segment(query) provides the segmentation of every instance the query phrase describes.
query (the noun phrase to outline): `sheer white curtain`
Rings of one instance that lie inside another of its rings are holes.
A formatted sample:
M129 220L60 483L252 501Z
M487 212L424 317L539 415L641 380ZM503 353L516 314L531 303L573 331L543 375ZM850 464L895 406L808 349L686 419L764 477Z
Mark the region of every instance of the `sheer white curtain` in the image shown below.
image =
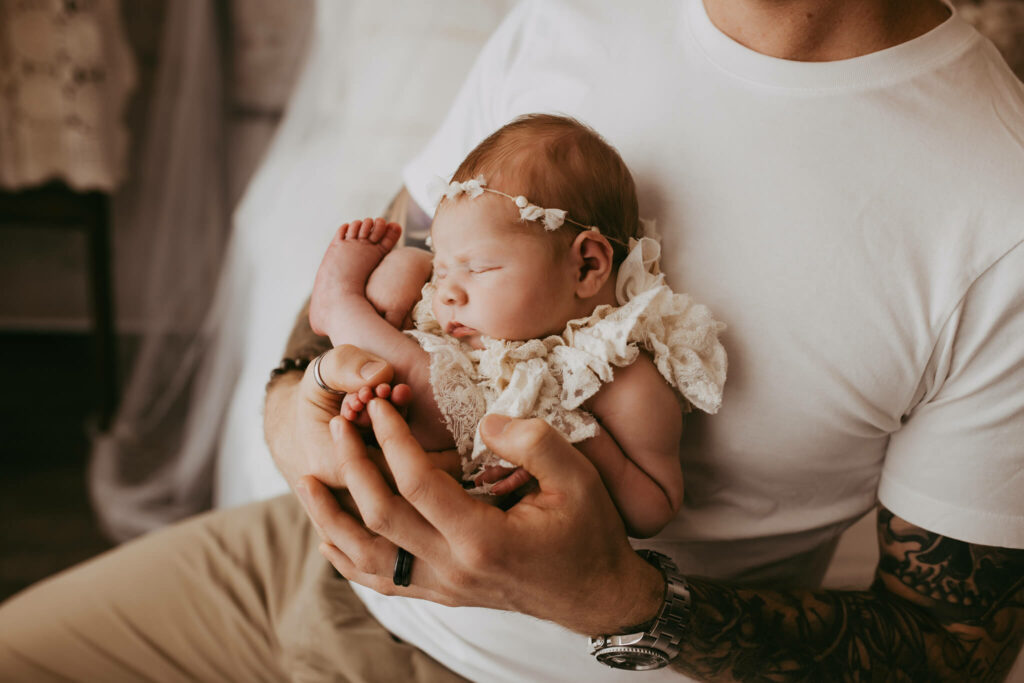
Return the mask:
M96 438L90 464L90 488L103 527L114 538L126 538L195 509L210 495L197 489L183 490L174 484L183 466L175 455L181 442L180 426L187 411L196 368L207 347L209 335L200 333L222 260L227 224L223 79L217 19L213 2L167 2L153 96L143 144L136 195L118 197L117 217L149 235L148 252L137 255L147 263L146 318L137 359L110 431Z
M307 61L276 137L235 212L226 255L221 247L227 214L221 68L213 5L209 2L168 2L152 122L144 153L141 194L133 219L152 226L155 240L147 298L152 320L113 429L95 442L89 482L101 522L110 535L123 540L209 507L244 502L285 489L262 440L262 392L270 369L279 362L292 322L308 293L323 249L337 225L352 218L378 214L400 185L399 169L435 129L479 49L512 4L512 0L433 0L413 3L400 0L317 0Z

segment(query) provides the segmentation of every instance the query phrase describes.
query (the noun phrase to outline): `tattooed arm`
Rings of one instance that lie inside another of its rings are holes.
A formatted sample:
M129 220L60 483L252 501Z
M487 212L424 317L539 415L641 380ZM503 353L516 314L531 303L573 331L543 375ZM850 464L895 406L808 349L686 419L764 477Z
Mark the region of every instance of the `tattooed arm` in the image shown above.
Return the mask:
M1024 639L1024 550L1011 550L965 543L921 529L881 508L877 519L880 560L873 585L866 591L775 591L739 588L704 579L688 579L692 595L692 630L674 667L696 678L710 680L816 680L997 681L1006 678Z

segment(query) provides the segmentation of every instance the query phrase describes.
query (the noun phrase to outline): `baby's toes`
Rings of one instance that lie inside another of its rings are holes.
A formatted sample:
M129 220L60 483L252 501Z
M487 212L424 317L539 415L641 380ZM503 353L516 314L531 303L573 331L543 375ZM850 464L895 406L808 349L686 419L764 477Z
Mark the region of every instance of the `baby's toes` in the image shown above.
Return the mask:
M402 228L398 223L390 222L383 226L383 232L380 241L381 246L389 250L396 246L402 233Z
M369 403L373 399L374 395L374 391L370 386L365 386L360 388L356 395L363 405Z
M374 393L376 397L387 400L391 394L391 385L384 383L382 383L377 385L374 389Z
M386 223L383 218L379 217L373 220L368 238L371 243L378 243L384 235L386 231Z
M365 218L359 225L358 238L364 240L368 239L372 230L373 226L373 220L369 218Z
M350 238L353 230L353 226L355 225L355 231L358 232L358 225L350 222L344 224L338 228L335 237L335 241L343 241Z
M391 403L400 407L408 406L411 402L413 397L413 393L410 386L403 383L399 383L392 388L391 393Z
M363 410L365 406L365 402L361 400L357 394L348 393L343 400L343 407L347 408L355 412L358 412Z

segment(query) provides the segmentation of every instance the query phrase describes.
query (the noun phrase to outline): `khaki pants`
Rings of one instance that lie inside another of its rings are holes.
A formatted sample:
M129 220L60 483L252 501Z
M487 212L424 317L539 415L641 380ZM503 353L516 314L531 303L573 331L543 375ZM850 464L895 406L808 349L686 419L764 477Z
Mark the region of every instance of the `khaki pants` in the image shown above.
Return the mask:
M30 588L0 605L0 681L287 681L446 682L464 680L412 646L397 641L370 616L349 586L317 552L318 540L294 496L288 495L263 503L207 514L136 540Z

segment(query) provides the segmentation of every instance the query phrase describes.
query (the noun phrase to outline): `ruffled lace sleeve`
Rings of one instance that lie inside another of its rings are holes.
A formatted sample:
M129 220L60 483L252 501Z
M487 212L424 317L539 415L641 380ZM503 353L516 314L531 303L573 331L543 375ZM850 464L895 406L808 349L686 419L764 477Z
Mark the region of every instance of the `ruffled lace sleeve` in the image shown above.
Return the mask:
M727 366L726 352L718 337L726 325L714 319L707 307L695 302L689 295L675 293L664 283L664 275L658 271L660 245L647 237L632 242L629 255L620 267L616 287L618 307L600 306L587 318L571 321L563 336L568 350L562 352L564 366L563 401L580 405L599 389L600 383L611 380L613 366L623 367L635 362L639 348L649 352L661 374L687 404L709 413L716 413L721 405Z

